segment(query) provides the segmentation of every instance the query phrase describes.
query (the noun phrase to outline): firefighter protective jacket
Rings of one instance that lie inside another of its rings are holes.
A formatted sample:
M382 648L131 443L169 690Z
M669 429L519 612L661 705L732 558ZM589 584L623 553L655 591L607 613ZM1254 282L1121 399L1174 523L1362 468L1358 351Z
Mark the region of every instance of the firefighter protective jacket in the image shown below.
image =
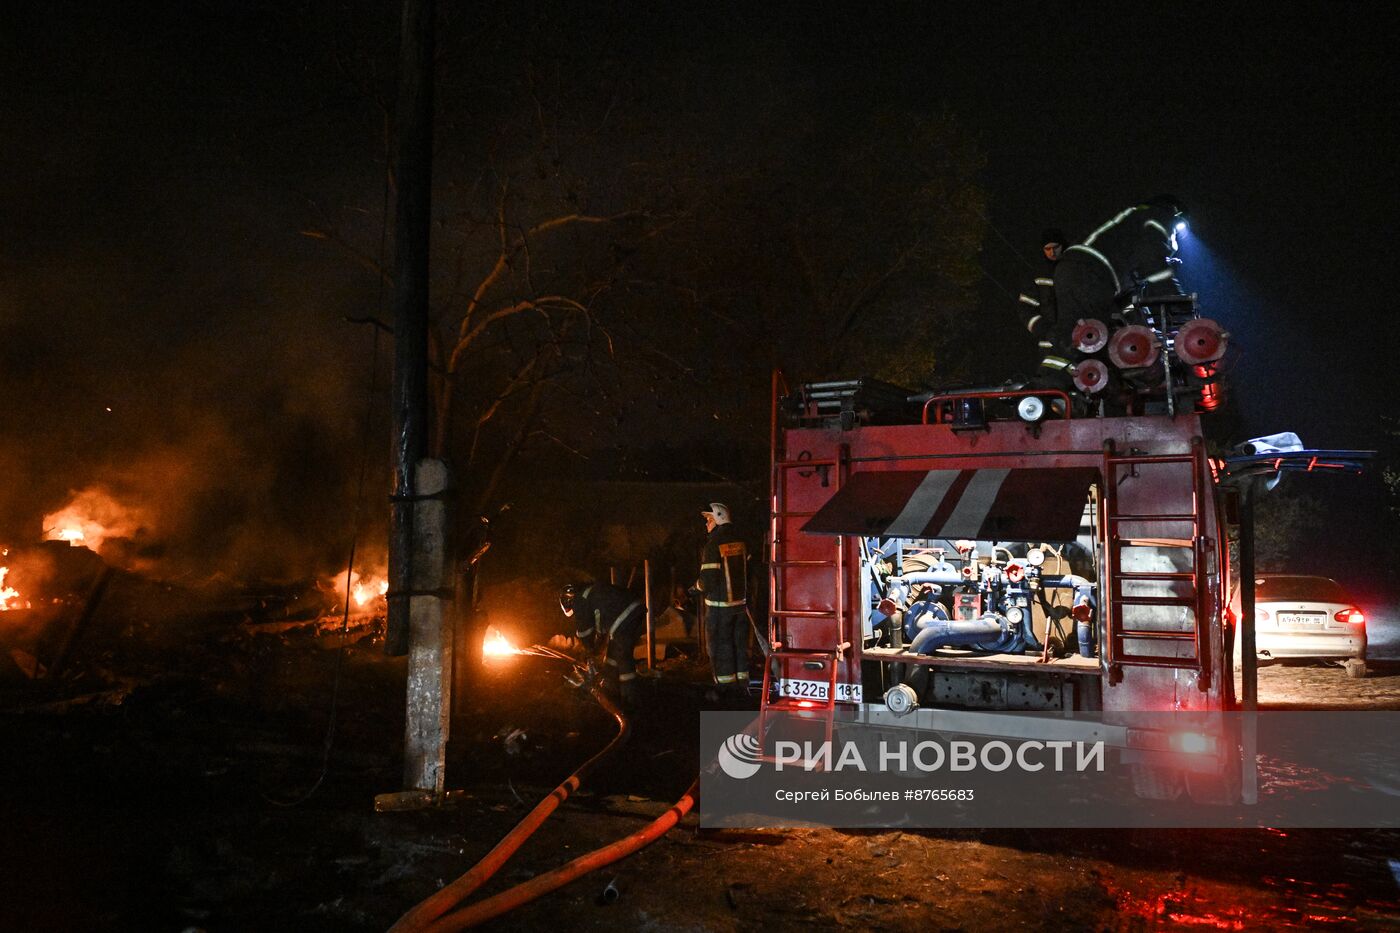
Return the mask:
M704 549L700 571L699 589L703 592L706 606L721 607L745 606L746 602L747 565L748 549L731 523L717 526L710 532Z
M1093 256L1112 273L1117 296L1131 294L1141 285L1145 297L1183 294L1182 288L1176 278L1175 264L1174 211L1166 207L1140 205L1124 210L1096 230L1082 243L1068 248Z
M581 642L591 650L597 643L600 637L606 638L612 636L625 622L644 611L641 598L624 589L605 583L593 583L584 588L574 600L574 613L575 633Z
M1058 320L1058 310L1053 278L1054 263L1047 263L1047 272L1034 280L1034 296L1023 293L1018 296L1021 319L1028 332L1034 336L1042 349L1049 349L1052 345L1050 338L1056 331Z

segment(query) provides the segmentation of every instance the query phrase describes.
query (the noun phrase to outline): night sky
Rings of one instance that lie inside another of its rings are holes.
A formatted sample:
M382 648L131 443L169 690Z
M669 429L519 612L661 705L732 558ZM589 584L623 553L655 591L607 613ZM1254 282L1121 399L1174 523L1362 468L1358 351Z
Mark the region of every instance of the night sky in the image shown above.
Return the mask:
M0 223L0 389L6 398L0 528L12 529L71 488L117 473L157 487L173 468L199 475L200 504L182 524L241 553L258 547L230 529L271 503L318 489L308 522L332 529L344 500L367 367L368 333L341 322L342 315L373 313L380 300L374 278L298 231L307 225L308 199L378 208L376 116L333 65L340 51L368 49L390 57L397 39L395 4L87 4L11 3L0 31ZM1192 212L1183 278L1246 351L1233 379L1244 436L1294 429L1313 447L1375 447L1382 443L1380 420L1394 399L1391 262L1400 169L1390 32L1381 6L1320 4L1230 15L1200 5L856 4L716 8L673 15L641 6L555 13L547 4L511 4L477 13L446 4L445 44L503 70L516 63L524 28L552 30L545 48L570 48L574 64L622 59L639 75L694 76L692 95L721 94L738 110L776 74L824 103L810 118L838 127L880 107L955 111L981 142L991 229L983 242L979 314L989 341L1021 342L1008 297L1031 277L1039 230L1058 225L1078 239L1124 206L1165 191L1181 196ZM1331 509L1347 516L1346 546L1323 560L1328 568L1367 557L1386 532L1378 481L1318 483ZM259 519L258 533L296 533L289 523ZM387 87L385 74L364 74L365 85Z

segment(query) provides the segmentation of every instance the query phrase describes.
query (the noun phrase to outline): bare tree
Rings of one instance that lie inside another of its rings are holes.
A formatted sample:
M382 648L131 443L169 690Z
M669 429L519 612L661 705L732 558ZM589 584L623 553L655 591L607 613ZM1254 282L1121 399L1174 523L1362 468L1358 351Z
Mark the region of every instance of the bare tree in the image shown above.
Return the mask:
M664 202L664 187L656 183L656 166L630 157L620 123L616 96L594 101L563 101L561 88L546 86L527 68L520 79L516 107L484 133L474 123L472 136L444 133L435 197L433 324L430 342L433 406L432 454L451 457L478 510L484 510L517 456L532 444L547 444L578 456L592 419L578 417L581 410L596 416L618 393L618 368L643 369L666 361L667 352L636 325L655 310L632 277L637 260L651 261L658 244L685 214ZM377 276L385 276L370 242L369 212L344 211L338 219L323 212L302 233L332 243L357 264Z
M950 115L875 114L856 129L815 118L824 111L782 74L746 76L744 85L766 89L743 99L686 97L695 75L635 78L624 66L532 65L528 54L504 70L476 70L454 93L451 67L444 78L437 178L432 343L435 453L450 455L476 508L483 511L522 455L547 451L572 461L645 444L720 449L764 442L767 370L780 364L801 377L843 372L917 381L938 366L949 319L969 310L984 215L978 148ZM378 276L370 209L320 217L306 232L334 244L355 263ZM726 472L688 453L683 460L712 475Z
M817 155L804 167L809 176L803 201L783 205L786 234L796 278L811 306L812 334L820 343L809 351L810 364L822 372L877 375L903 382L929 378L938 368L953 314L971 312L980 269L976 261L984 232L985 196L976 178L984 163L975 143L951 113L924 116L900 111L876 114L839 140L819 131L828 144L804 147Z

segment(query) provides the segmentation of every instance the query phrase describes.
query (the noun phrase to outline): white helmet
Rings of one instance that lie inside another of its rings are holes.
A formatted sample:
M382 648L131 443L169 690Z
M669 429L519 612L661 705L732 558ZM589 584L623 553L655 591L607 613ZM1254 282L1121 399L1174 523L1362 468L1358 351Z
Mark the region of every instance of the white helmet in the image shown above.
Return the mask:
M702 515L712 520L717 525L722 525L729 524L731 520L729 508L724 504L720 502L712 502L708 511L702 512Z

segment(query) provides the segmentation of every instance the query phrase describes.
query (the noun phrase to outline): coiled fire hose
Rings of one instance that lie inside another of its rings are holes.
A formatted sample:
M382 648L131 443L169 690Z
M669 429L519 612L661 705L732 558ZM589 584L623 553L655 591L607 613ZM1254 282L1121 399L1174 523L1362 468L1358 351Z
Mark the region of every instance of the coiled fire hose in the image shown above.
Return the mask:
M669 811L639 831L575 859L564 865L453 913L454 908L489 880L579 785L586 774L620 745L630 730L625 714L596 686L590 692L599 705L617 721L619 731L605 747L581 765L528 813L497 845L465 873L409 910L393 926L389 933L441 933L465 929L501 915L562 886L576 878L626 857L654 841L675 825L692 808L698 793L698 778ZM551 655L567 659L565 655L543 649Z

